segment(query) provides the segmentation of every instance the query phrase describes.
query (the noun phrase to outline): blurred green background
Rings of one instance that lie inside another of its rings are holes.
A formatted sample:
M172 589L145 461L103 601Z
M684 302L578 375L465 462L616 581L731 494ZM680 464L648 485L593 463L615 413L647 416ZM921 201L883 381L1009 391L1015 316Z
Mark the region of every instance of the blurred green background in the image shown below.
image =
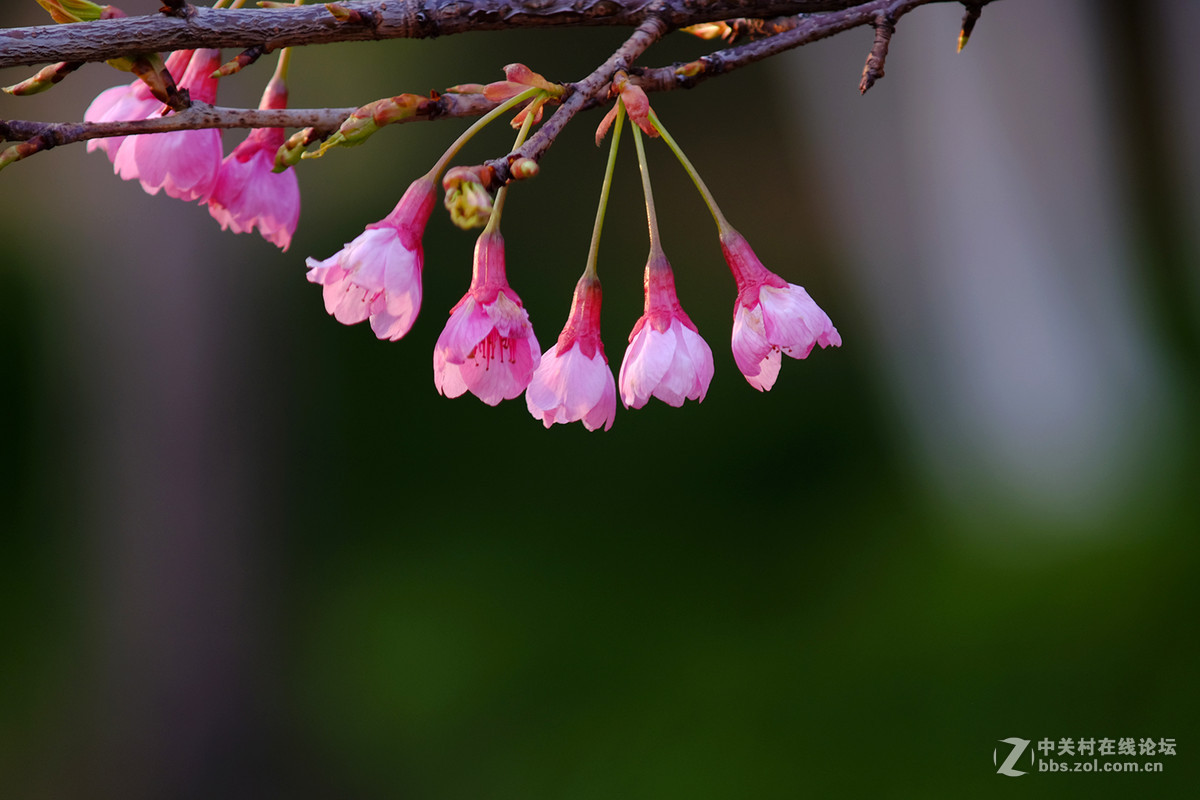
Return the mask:
M19 798L658 798L1191 796L1197 782L1200 383L1200 96L1185 78L1187 0L1138 4L1005 0L989 6L967 50L954 55L959 6L924 7L901 21L884 80L861 99L855 89L872 34L862 29L652 102L766 264L810 291L839 327L846 345L785 364L774 391L759 395L738 374L727 345L734 290L702 204L664 146L649 152L664 238L684 306L714 349L717 373L704 403L620 412L610 433L540 427L519 399L491 409L469 396L450 402L433 390L429 356L447 311L466 290L473 240L436 213L426 236L425 304L415 329L398 344L335 323L304 276L304 257L326 258L384 214L464 126L453 121L388 128L364 146L301 165L302 225L286 255L256 237L222 233L205 211L119 181L104 158L75 145L16 164L0 175L0 374L5 431L0 488L0 796ZM292 105L338 105L498 78L501 65L518 60L559 81L581 78L625 37L621 30L561 30L310 48L293 58ZM509 271L544 347L553 345L584 262L606 153L593 147L594 112L575 121L505 208ZM640 304L647 236L631 146L622 156L601 251L605 342L615 372ZM1006 738L1175 738L1161 774L996 775ZM4 118L79 120L91 97L122 77L93 65L41 97L2 99ZM268 71L267 61L222 84L222 104L255 104ZM704 44L677 34L646 55L655 66L705 53ZM513 132L499 125L470 145L467 162L506 152ZM42 24L33 2L4 10L4 25ZM5 86L32 71L2 71Z

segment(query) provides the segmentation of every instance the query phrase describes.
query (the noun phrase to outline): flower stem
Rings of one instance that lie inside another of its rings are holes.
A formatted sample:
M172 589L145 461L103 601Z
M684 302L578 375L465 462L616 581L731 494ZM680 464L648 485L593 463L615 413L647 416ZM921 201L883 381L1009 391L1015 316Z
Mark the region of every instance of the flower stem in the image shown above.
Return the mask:
M649 233L651 256L662 253L659 230L648 169L641 132L637 125L631 125L639 162L639 168L642 181L645 200Z
M723 235L732 229L717 205L711 193L692 164L675 141L662 125L655 113L651 109L649 116L651 122L661 135L663 139L674 153L697 188L713 216L717 226L719 234Z
M515 150L521 146L528 136L539 109L549 96L544 90L534 89L542 94L533 100L526 111L524 121L519 131L512 149ZM507 184L498 190L490 217L484 232L498 230L500 216L507 194Z
M285 47L280 50L276 68L273 77L280 81L286 81L288 71L290 63L292 49L289 47Z
M597 274L596 268L599 244L613 177L616 157L625 117L625 111L623 103L618 102L617 114L613 127L613 134L597 213L594 225L592 237L584 273L585 277L595 278Z
M479 119L460 135L429 172L428 177L436 180L441 173L464 145L477 133L500 116L515 106L533 97L544 90L535 87L531 88L509 99Z

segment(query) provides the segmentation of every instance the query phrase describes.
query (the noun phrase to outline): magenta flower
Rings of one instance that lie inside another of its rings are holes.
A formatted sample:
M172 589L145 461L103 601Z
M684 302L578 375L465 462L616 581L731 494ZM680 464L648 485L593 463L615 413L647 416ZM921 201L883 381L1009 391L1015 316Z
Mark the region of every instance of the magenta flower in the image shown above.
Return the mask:
M275 153L284 144L285 134L283 128L257 128L222 161L208 204L210 213L221 225L222 229L230 228L235 233L247 233L256 227L264 238L286 251L297 226L300 209L300 198L297 178L292 168L279 173L274 173ZM273 77L264 92L260 109L287 108L287 88L282 80Z
M600 338L601 287L597 277L584 273L575 290L570 316L558 340L557 347L543 355L526 391L527 408L534 417L542 420L547 429L554 423L582 421L587 430L593 431L602 426L607 430L612 427L616 406L615 382Z
M503 237L496 230L484 229L476 244L472 279L469 291L451 310L450 317L436 344L434 354L434 385L442 395L454 398L468 391L492 407L502 400L514 398L526 390L540 361L541 352L525 308L506 280Z
M120 146L114 159L114 168L124 180L138 179L146 192L153 195L164 189L169 196L188 201L197 200L205 201L212 191L222 159L221 135L215 128L129 136ZM188 90L193 100L211 104L215 101L217 81L210 76L221 66L219 51L207 49L194 51L179 85Z
M149 118L164 106L162 102L153 97L147 85L139 79L129 84L112 87L100 93L89 106L84 115L85 122L129 121ZM89 140L86 145L88 153L101 148L112 163L121 145L127 137L119 136ZM172 76L180 74L186 67L192 55L192 50L172 51L165 64Z
M795 359L807 358L815 344L840 346L843 340L828 316L800 286L788 283L763 266L744 238L734 230L730 229L721 235L722 248L738 287L732 338L732 351L738 367L752 386L761 391L770 390L776 381L781 365L781 352Z
M703 401L714 372L712 352L678 301L672 271L664 255L659 250L652 253L645 274L645 311L630 334L628 346L620 370L619 380L622 402L626 407L641 408L653 396L674 407L680 407L686 399Z
M343 324L355 324L369 318L373 332L379 339L398 340L410 330L419 312L422 298L423 234L435 202L436 184L432 177L426 176L413 182L389 215L379 222L367 226L366 230L336 254L326 260L306 259L308 281L323 285L326 310Z

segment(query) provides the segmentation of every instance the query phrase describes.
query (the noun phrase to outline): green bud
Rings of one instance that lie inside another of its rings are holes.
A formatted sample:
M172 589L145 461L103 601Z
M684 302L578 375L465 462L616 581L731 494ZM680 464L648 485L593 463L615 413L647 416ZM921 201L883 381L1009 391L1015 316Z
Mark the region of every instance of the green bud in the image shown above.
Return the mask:
M310 127L297 132L287 139L283 145L277 150L273 172L280 173L300 162L307 148L315 138L315 129Z
M532 159L526 157L522 157L515 160L510 166L510 172L513 178L518 180L522 180L534 177L539 173L540 169L539 164Z
M82 66L84 62L60 62L44 68L32 77L21 82L7 87L3 87L3 91L15 96L26 96L36 94L47 90L62 80L70 73Z
M37 0L38 4L48 12L56 23L63 24L101 19L108 7L99 5L85 0Z
M482 185L473 181L463 181L447 188L444 203L455 225L465 230L485 226L490 218L493 207L493 198Z

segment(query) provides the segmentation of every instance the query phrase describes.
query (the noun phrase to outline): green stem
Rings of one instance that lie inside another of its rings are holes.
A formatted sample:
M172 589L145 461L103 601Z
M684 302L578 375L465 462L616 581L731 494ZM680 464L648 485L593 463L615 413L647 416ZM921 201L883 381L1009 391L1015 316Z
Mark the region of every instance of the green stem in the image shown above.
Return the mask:
M661 253L662 251L655 207L641 132L636 124L631 126L633 131L635 144L637 151L640 173L642 181L645 200L649 233L651 255Z
M597 274L596 268L599 244L613 177L616 158L625 117L624 104L619 102L615 121L613 125L613 133L600 200L596 217L584 275L595 278Z
M662 125L655 113L651 110L649 116L651 122L661 135L663 139L674 153L701 194L717 225L719 234L723 235L732 229L717 205L711 193L692 164L675 141Z
M280 50L279 56L273 78L282 81L286 81L288 70L290 65L291 53L292 51L290 47L285 47Z
M545 90L534 87L527 90L506 101L479 119L460 135L434 166L428 174L435 181L441 173L464 145L477 133L497 118L515 106Z
M544 90L534 90L542 92L542 96L537 98L530 104L512 149L515 150L521 146L528 136L539 108L549 96ZM493 209L484 232L494 231L498 229L501 212L507 195L508 186L506 185L499 190L493 203Z

